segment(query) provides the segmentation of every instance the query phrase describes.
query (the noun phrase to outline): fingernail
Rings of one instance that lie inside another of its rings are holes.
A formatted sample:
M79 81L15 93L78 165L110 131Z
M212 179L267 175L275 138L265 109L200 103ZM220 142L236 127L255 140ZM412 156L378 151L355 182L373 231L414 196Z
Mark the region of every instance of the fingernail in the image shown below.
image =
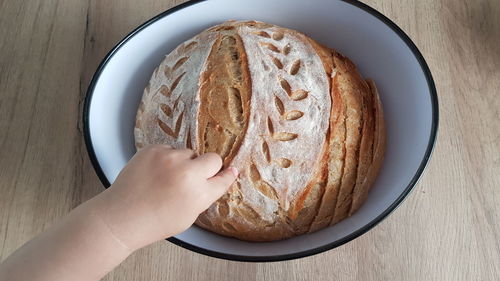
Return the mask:
M235 177L238 177L239 173L238 169L234 167L229 167L230 171L232 172Z

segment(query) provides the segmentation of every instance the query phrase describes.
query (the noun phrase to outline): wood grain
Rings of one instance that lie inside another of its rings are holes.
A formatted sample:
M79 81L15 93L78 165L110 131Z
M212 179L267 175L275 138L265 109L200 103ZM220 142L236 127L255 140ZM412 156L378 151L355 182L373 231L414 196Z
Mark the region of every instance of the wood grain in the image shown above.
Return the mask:
M365 2L393 19L415 42L427 59L437 84L441 113L439 137L430 165L417 187L401 207L375 229L352 242L335 250L300 260L263 264L230 262L202 256L165 242L158 243L136 252L104 280L437 280L500 280L500 2L496 0L461 1L457 0L371 0ZM27 0L14 1L0 0L0 259L4 259L14 250L79 204L101 191L102 187L92 169L84 147L80 124L82 100L91 75L106 52L134 27L158 13L184 1L80 0Z

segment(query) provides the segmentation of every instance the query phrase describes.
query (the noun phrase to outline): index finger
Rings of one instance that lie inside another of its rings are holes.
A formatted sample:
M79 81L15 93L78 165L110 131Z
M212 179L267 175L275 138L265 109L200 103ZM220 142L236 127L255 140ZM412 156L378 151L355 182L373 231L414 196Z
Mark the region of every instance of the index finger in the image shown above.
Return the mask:
M191 162L192 167L198 171L205 178L210 178L217 174L221 170L223 162L221 157L217 154L213 152L209 152L201 155L193 159Z

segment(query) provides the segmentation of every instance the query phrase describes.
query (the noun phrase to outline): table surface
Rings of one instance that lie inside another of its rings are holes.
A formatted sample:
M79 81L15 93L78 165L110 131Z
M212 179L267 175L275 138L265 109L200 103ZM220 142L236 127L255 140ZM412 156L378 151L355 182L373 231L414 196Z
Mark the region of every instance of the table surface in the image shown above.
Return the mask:
M500 280L500 0L459 0L371 0L365 2L391 18L412 38L425 57L433 73L439 94L440 112L440 126L438 140L431 162L418 185L401 207L373 230L348 244L328 252L297 260L264 264L233 262L208 257L191 252L167 242L160 242L136 252L107 276L105 280L432 280ZM16 1L0 0L0 259L4 259L17 248L66 214L77 205L100 192L103 188L90 164L82 137L81 110L87 85L99 62L116 43L136 26L167 8L180 4L183 0L108 0L104 1L78 0L46 0Z

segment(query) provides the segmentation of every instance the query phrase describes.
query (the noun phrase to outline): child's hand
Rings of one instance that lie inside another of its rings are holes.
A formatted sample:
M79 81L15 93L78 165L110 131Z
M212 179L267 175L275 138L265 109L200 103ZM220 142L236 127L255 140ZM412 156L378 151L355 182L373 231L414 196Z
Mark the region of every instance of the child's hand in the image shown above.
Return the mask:
M224 194L237 177L237 169L229 168L219 172L222 165L222 158L214 153L209 153L196 157L192 150L175 150L165 144L146 147L138 152L121 172L112 186L95 199L98 214L109 227L111 231L118 240L130 249L134 250L159 240L178 234L191 226L199 214L205 210L215 201Z
M0 280L99 280L135 250L156 241L182 232L192 224L200 213L206 209L225 192L237 176L237 171L232 168L219 172L222 165L222 159L212 152L196 157L192 150L176 150L164 145L157 145L147 147L139 151L121 172L113 185L107 190L76 208L62 220L24 245L0 264Z

